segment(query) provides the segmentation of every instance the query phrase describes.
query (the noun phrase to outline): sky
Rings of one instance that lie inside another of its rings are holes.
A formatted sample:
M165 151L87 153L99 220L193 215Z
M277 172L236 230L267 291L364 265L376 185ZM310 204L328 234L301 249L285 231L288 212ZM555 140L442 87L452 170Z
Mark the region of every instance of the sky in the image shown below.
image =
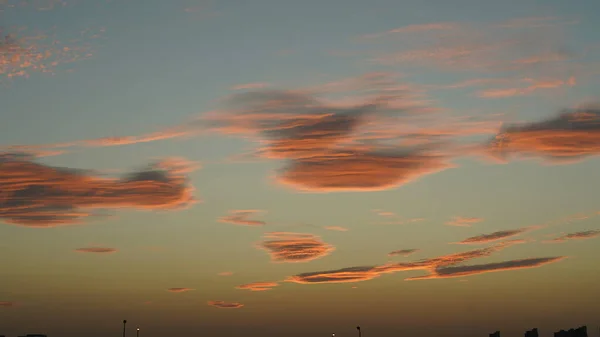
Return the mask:
M127 336L143 335L277 336L355 336L359 325L364 336L483 336L500 329L503 335L515 335L537 326L543 335L582 325L594 332L600 307L599 182L595 177L600 167L600 55L598 1L378 0L235 1L185 0L0 0L0 335L15 336L33 332L65 337L121 335L125 318Z

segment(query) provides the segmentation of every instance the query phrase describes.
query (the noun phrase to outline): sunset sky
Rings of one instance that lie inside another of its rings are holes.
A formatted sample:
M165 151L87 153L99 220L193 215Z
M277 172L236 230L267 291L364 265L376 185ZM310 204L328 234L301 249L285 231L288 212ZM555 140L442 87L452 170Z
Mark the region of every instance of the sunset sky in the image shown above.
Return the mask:
M510 1L468 0L253 0L0 0L0 336L46 333L51 337L117 337L122 333L122 319L128 319L128 337L140 326L141 337L164 336L356 336L360 324L364 337L421 336L476 337L501 329L503 335L517 335L537 326L543 334L586 324L595 332L600 308L600 178L600 22L600 0L532 0Z

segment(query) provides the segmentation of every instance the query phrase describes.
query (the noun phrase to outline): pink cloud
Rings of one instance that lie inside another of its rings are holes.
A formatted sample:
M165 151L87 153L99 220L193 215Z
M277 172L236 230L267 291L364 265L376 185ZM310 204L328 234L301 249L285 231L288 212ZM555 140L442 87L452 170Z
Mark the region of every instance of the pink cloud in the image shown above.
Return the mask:
M173 288L168 288L167 291L174 293L180 293L187 292L195 290L196 289L190 288L180 287L177 287Z
M452 226L465 227L469 227L473 224L478 223L484 220L483 218L473 217L466 217L456 216L450 221L445 223L448 225Z
M589 231L584 231L571 233L562 235L555 238L551 240L545 242L550 242L554 243L567 241L570 240L574 240L589 239L594 238L600 236L600 230L587 230Z
M336 249L334 247L320 240L320 238L311 234L280 232L266 233L265 237L269 239L260 243L259 248L266 250L271 256L272 261L277 262L306 262L318 259L328 255Z
M325 226L324 229L334 231L338 231L345 232L349 230L349 229L344 227L338 226Z
M274 282L256 282L252 283L240 285L236 287L237 289L255 291L265 291L270 290L275 287L279 285L278 283Z

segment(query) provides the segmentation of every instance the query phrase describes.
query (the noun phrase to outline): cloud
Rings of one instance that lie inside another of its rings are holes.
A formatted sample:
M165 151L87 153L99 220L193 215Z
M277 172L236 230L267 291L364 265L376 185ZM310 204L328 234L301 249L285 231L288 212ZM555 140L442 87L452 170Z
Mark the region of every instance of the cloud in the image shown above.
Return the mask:
M223 309L235 309L242 308L244 305L240 303L235 302L215 301L207 301L208 305Z
M255 282L253 283L245 284L237 286L236 289L248 290L253 291L265 291L270 290L274 287L278 286L279 284L275 282Z
M482 90L477 93L477 96L484 98L503 98L519 96L523 96L531 94L541 89L552 89L559 88L565 86L573 86L576 84L576 80L574 77L570 77L567 81L559 80L537 80L539 81L528 79L528 80L533 83L528 86L524 87Z
M266 233L265 238L271 238L271 240L266 240L259 244L259 248L266 250L271 256L272 261L277 262L306 262L318 259L330 254L335 248L328 244L321 241L319 237L311 234L279 232Z
M419 249L404 249L402 250L398 250L388 253L388 256L397 256L401 255L406 257L419 251Z
M394 273L404 271L425 270L430 272L440 267L456 265L476 258L487 257L494 253L511 246L518 242L507 241L485 248L476 249L464 252L446 255L433 258L420 260L415 262L401 263L389 263L384 265L374 266L364 266L352 267L334 270L303 273L288 277L286 280L288 282L304 284L339 283L348 283L365 281L373 279L385 274Z
M248 83L236 85L231 88L233 90L240 90L255 89L259 89L264 88L269 86L269 83L263 82L255 82L251 83Z
M349 229L344 227L338 226L325 226L324 229L334 231L339 231L344 232L349 230Z
M562 242L570 240L583 239L587 239L594 238L600 236L600 230L587 230L589 231L584 231L566 234L555 238L546 242Z
M101 209L119 209L123 208L156 210L161 209L179 209L194 203L193 190L185 176L177 173L178 167L171 169L167 163L160 162L151 165L146 169L128 174L120 179L98 177L87 171L67 168L53 167L31 161L27 156L4 154L0 154L0 219L9 224L32 227L51 227L78 224L88 217L94 215L91 211Z
M529 18L520 22L486 23L446 23L426 25L409 26L396 30L403 33L410 32L414 33L409 37L402 34L403 44L393 43L399 47L391 52L388 46L373 59L375 62L387 65L403 65L412 67L419 66L430 68L435 67L441 70L450 71L513 71L522 73L526 71L554 71L557 67L557 61L564 61L573 57L566 49L566 44L564 25L549 22L545 22L542 30L539 20L535 26ZM395 36L389 32L369 35L372 37ZM537 63L518 62L518 60L538 59L542 61ZM546 55L561 55L559 59L546 57ZM430 34L441 29L443 33Z
M221 272L217 274L220 276L231 276L235 273L228 271L224 271L226 272Z
M77 252L89 253L108 254L117 252L117 249L113 248L101 247L85 247L83 248L78 248L74 250Z
M263 226L266 224L264 221L254 220L249 219L249 217L255 214L263 212L259 210L232 210L229 215L219 218L219 222L232 224L236 225L251 226Z
M0 76L0 80L22 77L27 78L33 73L37 72L54 74L65 65L73 63L77 61L92 57L92 50L89 44L84 41L100 37L104 32L103 28L98 31L85 30L81 32L77 32L77 36L58 36L49 32L42 34L28 35L26 29L19 29L19 36L12 34L0 31ZM69 45L64 44L60 41L69 41Z
M0 307L12 307L16 306L16 303L11 301L0 301Z
M178 287L174 287L176 288L168 288L167 291L174 293L181 293L196 290L192 288Z
M382 33L379 33L363 35L361 38L376 38L399 34L420 33L426 32L445 31L455 29L459 26L457 23L449 22L436 22L438 23L415 24L392 29Z
M556 163L580 160L586 157L600 154L600 108L583 108L561 114L557 117L544 121L521 125L505 126L496 137L487 144L487 150L488 154L500 160L506 160L512 155L519 155L523 157L540 157L548 161Z
M455 216L451 221L447 222L446 221L446 225L462 227L469 227L473 224L478 223L484 220L483 218L473 217L467 217Z
M504 239L519 235L526 232L539 228L540 227L527 227L518 229L497 231L492 233L486 234L470 237L459 242L456 243L461 244L483 244Z
M484 273L506 271L540 267L544 265L560 261L566 257L562 256L560 257L552 257L532 258L516 260L512 260L501 262L475 265L448 267L436 268L432 274L430 275L407 278L406 280L413 280L434 279L460 277L475 275Z
M292 162L281 171L277 179L281 183L300 190L315 192L350 191L372 191L383 190L401 186L422 176L435 173L453 167L443 157L416 151L395 152L338 151L325 155L299 159Z

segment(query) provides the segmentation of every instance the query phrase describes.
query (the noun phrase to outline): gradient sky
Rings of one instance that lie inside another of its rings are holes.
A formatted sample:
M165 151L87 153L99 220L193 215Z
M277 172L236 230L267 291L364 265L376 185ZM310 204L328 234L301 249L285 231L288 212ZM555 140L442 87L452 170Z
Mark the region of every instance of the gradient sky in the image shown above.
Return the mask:
M236 1L183 0L0 0L0 97L0 336L45 333L52 337L117 336L127 318L129 337L139 325L143 335L278 336L354 336L358 324L367 336L483 336L496 330L515 335L537 326L543 334L587 324L593 331L600 309L599 222L600 160L600 51L600 1L376 0Z

